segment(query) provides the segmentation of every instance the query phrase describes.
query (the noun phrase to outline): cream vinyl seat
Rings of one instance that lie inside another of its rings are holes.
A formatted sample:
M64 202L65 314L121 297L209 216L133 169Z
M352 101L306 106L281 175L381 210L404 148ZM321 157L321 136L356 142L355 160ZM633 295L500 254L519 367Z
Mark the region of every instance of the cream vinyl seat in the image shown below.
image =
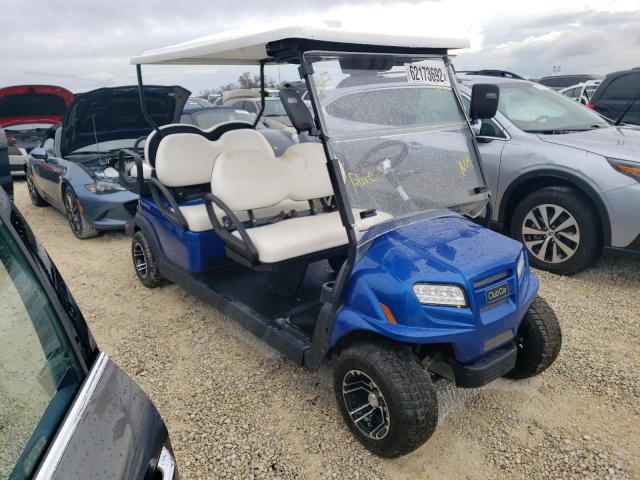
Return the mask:
M242 149L224 151L217 159L213 168L211 184L212 192L232 211L244 211L267 208L288 201L307 201L333 195L333 190L328 173L322 145L317 143L291 145L280 158L275 158L258 151ZM339 212L334 211L290 218L270 224L244 229L252 245L247 250L255 249L259 263L271 264L323 251L345 246L348 241L345 228L342 224ZM391 218L384 213L365 219L369 226ZM239 242L244 240L238 228L231 233Z
M263 135L251 128L243 128L226 131L216 141L207 139L215 129L225 128L224 122L200 134L191 125L187 126L192 132L170 133L160 139L155 152L151 152L155 130L149 137L145 145L145 159L149 159L143 165L143 172L150 177L153 170L159 182L170 189L203 186L210 184L213 166L218 155L225 150L241 148L249 150L262 152L266 157L275 158L273 150ZM204 203L177 206L186 221L189 230L195 232L209 231L213 228ZM281 211L302 210L310 208L307 202L286 202L281 205L275 205L253 213L258 218L267 218L277 215ZM216 208L216 213L221 221L224 213ZM245 211L238 214L244 220L249 219ZM177 125L168 125L160 128L170 130ZM134 168L131 172L132 177L138 172ZM154 167L150 166L153 161Z

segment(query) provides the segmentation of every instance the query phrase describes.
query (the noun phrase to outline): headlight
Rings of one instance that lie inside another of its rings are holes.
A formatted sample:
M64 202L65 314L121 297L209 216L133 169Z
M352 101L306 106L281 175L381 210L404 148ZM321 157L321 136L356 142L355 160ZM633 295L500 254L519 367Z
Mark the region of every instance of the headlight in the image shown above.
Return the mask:
M524 273L525 268L526 264L525 259L525 254L523 250L520 255L517 262L517 275L518 279L521 279Z
M87 190L93 193L109 193L118 191L122 191L127 190L123 186L117 183L104 181L96 181L95 183L86 185Z
M634 179L640 183L640 163L631 161L617 159L611 158L607 158L608 163L617 171Z
M450 306L463 307L467 304L463 289L457 286L451 285L443 285L420 283L413 286L413 290L420 303L425 304Z

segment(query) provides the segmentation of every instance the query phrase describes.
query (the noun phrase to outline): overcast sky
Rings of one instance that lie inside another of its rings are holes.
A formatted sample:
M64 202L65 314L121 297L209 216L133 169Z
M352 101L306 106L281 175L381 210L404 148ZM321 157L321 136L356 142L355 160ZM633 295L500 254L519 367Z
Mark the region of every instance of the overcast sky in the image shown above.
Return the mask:
M605 73L640 65L640 0L537 0L525 2L511 0L392 2L321 0L302 2L279 0L21 0L2 3L0 59L0 86L30 83L58 84L77 93L99 87L135 83L135 72L127 59L146 50L165 46L233 27L283 21L298 24L320 19L338 19L345 29L433 36L468 37L471 41L471 48L458 54L454 62L457 69L495 68L508 70L530 77L548 75L554 65L560 65L563 73ZM145 67L146 83L179 84L194 92L232 82L247 68L217 67ZM271 77L290 80L296 71L290 68L278 71L274 68L269 73Z

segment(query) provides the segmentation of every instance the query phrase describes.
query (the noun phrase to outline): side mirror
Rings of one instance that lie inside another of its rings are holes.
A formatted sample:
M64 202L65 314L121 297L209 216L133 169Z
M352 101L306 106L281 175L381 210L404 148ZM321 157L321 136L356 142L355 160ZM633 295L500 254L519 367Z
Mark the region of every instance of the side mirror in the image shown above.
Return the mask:
M39 147L38 148L34 148L30 153L31 156L35 159L46 161L48 160L48 154L46 149Z
M479 119L489 119L494 117L497 111L499 100L499 89L497 85L491 84L475 84L472 88L472 92L469 116L470 114L471 123L475 123Z

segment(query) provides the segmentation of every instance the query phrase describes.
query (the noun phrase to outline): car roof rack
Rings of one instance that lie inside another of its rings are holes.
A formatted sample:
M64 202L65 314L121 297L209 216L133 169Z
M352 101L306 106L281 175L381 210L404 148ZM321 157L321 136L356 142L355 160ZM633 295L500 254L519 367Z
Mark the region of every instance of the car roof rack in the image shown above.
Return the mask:
M480 70L474 70L456 71L457 74L459 74L489 76L506 78L517 79L525 80L525 78L519 75L509 71L496 69L482 69Z

